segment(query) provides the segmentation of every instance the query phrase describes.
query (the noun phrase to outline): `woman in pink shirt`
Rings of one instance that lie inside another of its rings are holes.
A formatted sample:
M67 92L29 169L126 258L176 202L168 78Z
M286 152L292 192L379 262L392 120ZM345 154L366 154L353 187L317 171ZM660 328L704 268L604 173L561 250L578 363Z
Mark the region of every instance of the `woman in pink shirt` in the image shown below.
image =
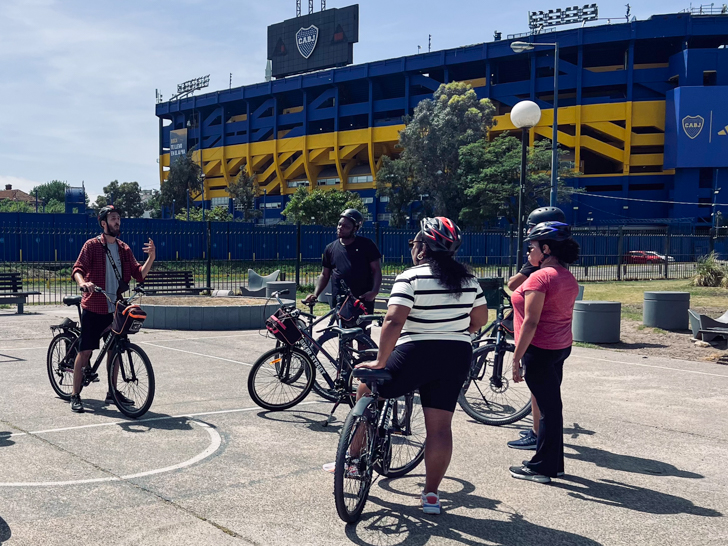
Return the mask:
M562 222L544 222L534 227L525 240L529 242L529 263L540 267L513 293L512 300L514 316L516 347L514 353L513 380L518 383L524 379L535 398L541 413L536 453L530 461L524 461L523 465L510 467L511 477L544 483L564 473L562 400L560 390L564 362L571 352L572 340L572 319L574 303L578 294L578 284L574 277L564 265L578 260L579 246L571 237L570 227Z

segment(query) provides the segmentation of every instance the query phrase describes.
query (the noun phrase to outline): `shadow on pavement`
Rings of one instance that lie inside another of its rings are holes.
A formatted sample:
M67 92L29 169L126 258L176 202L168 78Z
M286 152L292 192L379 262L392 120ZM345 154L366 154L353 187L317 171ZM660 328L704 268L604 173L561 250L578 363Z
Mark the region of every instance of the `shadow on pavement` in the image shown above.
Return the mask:
M703 475L679 469L668 463L655 460L628 455L616 454L605 450L570 444L565 444L564 447L574 450L578 453L571 453L565 452L564 456L567 458L592 463L599 467L626 472L650 475L661 475L695 479L704 478Z
M10 355L4 354L0 354L0 363L7 363L26 362L26 359L21 358Z
M692 501L676 496L611 480L594 481L575 476L567 476L561 480L552 482L551 486L569 491L569 496L578 499L619 508L624 508L640 512L660 515L679 514L687 514L706 517L721 517L721 513L713 509L696 506Z
M563 435L570 435L571 439L575 439L582 435L590 436L596 434L596 432L582 428L578 423L574 423L572 428L563 428Z
M10 528L4 519L0 517L0 544L10 539L12 534Z
M3 447L7 447L13 445L14 445L15 442L11 439L10 435L14 433L7 431L0 431L0 448Z
M267 420L285 423L303 425L310 430L317 432L339 433L343 425L343 420L337 419L325 425L328 412L322 413L303 411L283 412L261 411L256 415Z
M403 500L407 505L387 502L371 494L360 521L346 526L346 535L353 543L363 545L397 545L418 546L444 539L467 545L482 545L484 541L505 546L528 544L566 544L578 546L592 546L600 543L576 534L552 529L527 522L521 515L509 510L500 509L502 502L474 494L475 487L467 481L445 477L445 481L458 483L462 486L458 492L441 494L443 513L438 516L425 516L410 492L404 493L393 488L391 479L378 482L380 488L409 498ZM476 518L453 513L448 510L463 509L485 510L507 515L509 520ZM424 476L411 476L407 478L417 478L424 483Z

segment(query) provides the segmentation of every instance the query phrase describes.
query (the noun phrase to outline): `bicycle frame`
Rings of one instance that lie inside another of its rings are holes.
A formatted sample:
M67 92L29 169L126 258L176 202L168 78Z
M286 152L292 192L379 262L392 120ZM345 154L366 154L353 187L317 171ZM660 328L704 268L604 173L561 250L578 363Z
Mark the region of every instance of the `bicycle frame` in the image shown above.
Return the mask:
M512 309L512 306L501 303L497 312L496 318L472 343L476 345L484 340L495 341L479 347L484 350L489 349L494 350L494 355L493 372L490 379L490 384L498 389L502 388L502 383L501 379L502 375L504 347L507 345L506 334L502 325L505 309ZM472 366L471 373L471 378L483 379L480 374L483 369L483 365L481 359L476 359ZM510 299L502 288L501 293L510 304ZM495 338L485 335L495 330Z

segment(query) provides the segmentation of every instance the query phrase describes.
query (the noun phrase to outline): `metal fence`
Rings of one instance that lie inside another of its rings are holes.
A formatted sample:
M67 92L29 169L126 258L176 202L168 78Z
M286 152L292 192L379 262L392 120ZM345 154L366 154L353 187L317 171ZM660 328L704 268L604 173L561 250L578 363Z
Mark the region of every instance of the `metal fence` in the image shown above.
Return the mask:
M247 284L248 268L263 275L279 269L283 279L293 280L306 289L312 288L321 270L321 259L325 246L335 238L335 229L330 227L281 225L260 227L237 222L183 222L171 220L124 219L120 238L129 244L140 262L146 258L141 249L147 238L153 238L158 249L154 270L192 270L196 285L235 291ZM694 230L672 233L666 228L630 228L609 226L574 229L574 237L581 247L581 258L570 268L579 282L690 278L695 272L698 259L713 250L721 253L725 250L723 241L713 241L708 235ZM60 304L64 296L77 293L77 286L71 279L72 266L84 242L100 231L94 221L78 215L46 215L43 222L37 221L38 215L0 214L0 273L14 271L21 272L24 290L42 292L28 299L31 304ZM458 258L469 265L478 277L509 277L515 273L516 233L512 228L465 232ZM360 234L375 241L383 254L382 267L384 275L394 275L412 266L408 242L417 231L386 228L363 229ZM635 256L636 250L649 254Z

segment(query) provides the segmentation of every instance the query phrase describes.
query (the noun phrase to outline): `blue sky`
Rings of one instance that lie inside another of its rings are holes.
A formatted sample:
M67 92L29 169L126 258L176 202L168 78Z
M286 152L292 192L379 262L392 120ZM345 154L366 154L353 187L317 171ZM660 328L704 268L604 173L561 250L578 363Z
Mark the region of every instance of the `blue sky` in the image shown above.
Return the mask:
M7 183L27 191L37 184L57 178L79 186L83 180L93 200L110 180L137 181L144 188L158 188L158 121L154 114L155 88L168 100L180 82L210 73L210 90L227 88L231 72L234 87L263 81L266 58L266 26L295 16L295 0L123 0L3 0L0 23L0 189ZM354 46L355 63L416 54L418 44L426 51L428 34L432 34L433 50L491 41L495 29L508 34L527 31L527 12L565 7L574 2L463 0L360 0L360 42ZM653 14L677 12L689 6L686 1L633 1L632 14L642 20ZM599 1L599 17L624 18L626 1ZM353 2L342 0L328 0L327 7L343 7ZM308 3L303 0L303 9L306 14Z

